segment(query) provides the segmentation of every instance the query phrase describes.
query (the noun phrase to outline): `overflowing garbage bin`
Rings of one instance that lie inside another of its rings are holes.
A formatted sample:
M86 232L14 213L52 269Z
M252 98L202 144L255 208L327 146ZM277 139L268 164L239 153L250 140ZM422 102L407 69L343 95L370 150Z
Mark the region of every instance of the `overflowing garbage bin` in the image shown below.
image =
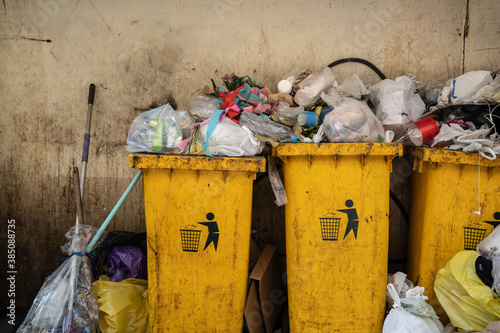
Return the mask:
M290 332L381 332L385 313L388 257L389 223L389 185L393 157L403 155L403 145L393 143L326 143L320 144L297 143L280 145L273 150L274 155L283 160L284 178L288 202L285 206L286 232L286 249L290 328Z
M448 319L434 292L434 284L437 272L447 264L458 252L466 250L476 250L476 246L500 224L500 159L491 160L474 153L435 148L415 148L412 152L414 159L414 171L412 177L412 201L410 219L407 271L409 279L425 289L430 302L443 323L447 323Z
M261 157L240 158L196 156L133 154L129 156L129 167L143 170L144 176L144 198L148 247L148 257L150 332L172 331L177 332L241 332L243 325L243 314L247 291L253 183L257 172L265 172L265 159Z

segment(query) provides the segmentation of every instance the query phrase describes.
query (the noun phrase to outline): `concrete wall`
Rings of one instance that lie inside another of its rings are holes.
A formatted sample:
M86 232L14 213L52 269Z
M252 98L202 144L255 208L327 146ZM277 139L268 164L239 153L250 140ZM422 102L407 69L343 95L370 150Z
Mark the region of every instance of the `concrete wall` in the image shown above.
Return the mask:
M136 172L128 168L127 153L123 147L131 122L140 112L169 98L175 99L179 109L187 109L191 95L214 79L219 85L225 73L249 74L256 82L273 87L284 74L299 68L316 69L343 57L359 57L373 62L390 78L409 73L415 74L417 80L448 79L472 69L496 70L500 68L500 4L496 0L348 1L275 1L216 0L212 1L148 0L1 0L0 5L0 192L1 274L2 287L0 299L7 301L4 281L8 219L16 219L17 265L17 306L29 306L44 279L59 264L65 231L74 224L75 210L70 169L73 164L79 165L85 124L88 87L93 82L97 87L84 208L86 222L100 226ZM117 214L109 229L137 231L145 227L141 185L137 187ZM341 77L360 72L369 83L379 79L362 65L346 64L335 68Z

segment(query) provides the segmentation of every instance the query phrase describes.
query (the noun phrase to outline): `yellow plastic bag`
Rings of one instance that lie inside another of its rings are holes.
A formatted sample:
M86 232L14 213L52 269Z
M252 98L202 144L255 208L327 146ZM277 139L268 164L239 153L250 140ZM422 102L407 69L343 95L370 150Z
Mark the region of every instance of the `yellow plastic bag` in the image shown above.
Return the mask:
M94 282L91 289L92 293L96 298L99 306L99 321L101 333L145 333L149 332L148 312L148 281L139 279L128 279L118 282L110 282L108 276L100 276L101 280Z
M437 273L434 286L435 292L441 305L446 312L454 326L462 331L468 332L479 331L483 331L490 322L496 321L500 320L500 302L492 297L490 288L483 283L476 273L475 266L475 262L479 254L475 251L463 251L458 253Z

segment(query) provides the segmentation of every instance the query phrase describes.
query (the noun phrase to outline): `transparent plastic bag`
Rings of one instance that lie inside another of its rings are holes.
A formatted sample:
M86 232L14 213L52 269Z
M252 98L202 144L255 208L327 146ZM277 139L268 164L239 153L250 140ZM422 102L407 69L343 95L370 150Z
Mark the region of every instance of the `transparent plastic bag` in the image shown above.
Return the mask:
M296 93L294 97L294 102L301 106L308 106L316 103L319 99L322 92L326 92L333 84L335 80L335 75L332 69L328 67L323 67L315 73L311 74Z
M275 202L278 207L285 205L288 202L284 186L282 182L278 171L276 167L275 161L273 156L268 156L268 166L269 178L271 186L276 198Z
M297 121L297 120L299 113L304 111L304 107L300 106L296 107L292 107L287 103L283 101L280 101L277 106L277 110L273 115L276 119L278 121L283 124L291 126L298 122Z
M383 127L377 118L368 106L364 103L352 98L345 98L338 107L334 109L326 115L323 121L324 134L329 142L383 142L384 138L384 131Z
M210 119L213 115L219 108L220 105L216 102L217 98L215 96L207 95L198 95L190 98L190 109L189 111L192 116L199 118L203 120Z
M255 138L250 130L237 124L227 117L223 116L221 120L210 135L208 143L208 152L215 156L225 155L226 156L253 156L261 153L265 145L265 144ZM203 144L206 142L206 135L209 124L205 124L200 127L196 140L198 143Z
M240 125L246 127L255 133L263 137L271 139L278 142L288 142L293 141L294 135L291 129L286 126L262 117L253 113L247 112L245 111L241 113L240 120Z
M366 87L362 80L360 79L358 75L354 74L343 81L338 88L339 94L344 97L352 97L358 100L361 100L362 96L370 94L370 91Z
M155 109L141 113L132 123L128 135L126 149L130 153L139 152L164 153L167 152L179 152L178 145L182 140L188 138L191 130L191 125L194 124L194 120L187 111L176 111L168 104Z
M64 253L70 255L45 281L38 293L29 312L17 332L25 333L32 332L98 332L98 304L91 292L92 277L90 263L88 257L84 255L89 234L94 234L97 230L87 225L73 226L65 235L71 241L62 247Z

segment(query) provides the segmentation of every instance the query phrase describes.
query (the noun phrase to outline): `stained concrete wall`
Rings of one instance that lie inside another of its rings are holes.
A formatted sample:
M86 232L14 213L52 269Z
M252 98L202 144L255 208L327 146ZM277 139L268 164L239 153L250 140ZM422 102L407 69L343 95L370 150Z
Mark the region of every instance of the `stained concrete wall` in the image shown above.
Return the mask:
M214 78L219 85L225 73L249 74L256 82L273 87L282 76L296 69L316 69L340 58L359 57L373 62L390 78L409 73L415 74L417 80L448 79L472 69L496 70L500 68L500 4L496 0L348 1L275 1L214 0L210 1L153 0L148 1L116 0L1 0L0 5L0 182L1 282L1 307L7 300L5 288L7 219L16 219L17 306L28 306L47 275L59 265L65 230L74 224L75 210L70 169L73 164L79 165L85 124L88 84L95 83L97 87L84 208L86 221L98 226L104 220L136 172L128 168L127 153L123 147L130 124L139 113L170 98L175 100L179 109L187 109L190 96ZM146 225L140 184L119 211L109 229L138 231ZM379 79L363 65L347 64L336 67L340 77L360 72L368 83Z

